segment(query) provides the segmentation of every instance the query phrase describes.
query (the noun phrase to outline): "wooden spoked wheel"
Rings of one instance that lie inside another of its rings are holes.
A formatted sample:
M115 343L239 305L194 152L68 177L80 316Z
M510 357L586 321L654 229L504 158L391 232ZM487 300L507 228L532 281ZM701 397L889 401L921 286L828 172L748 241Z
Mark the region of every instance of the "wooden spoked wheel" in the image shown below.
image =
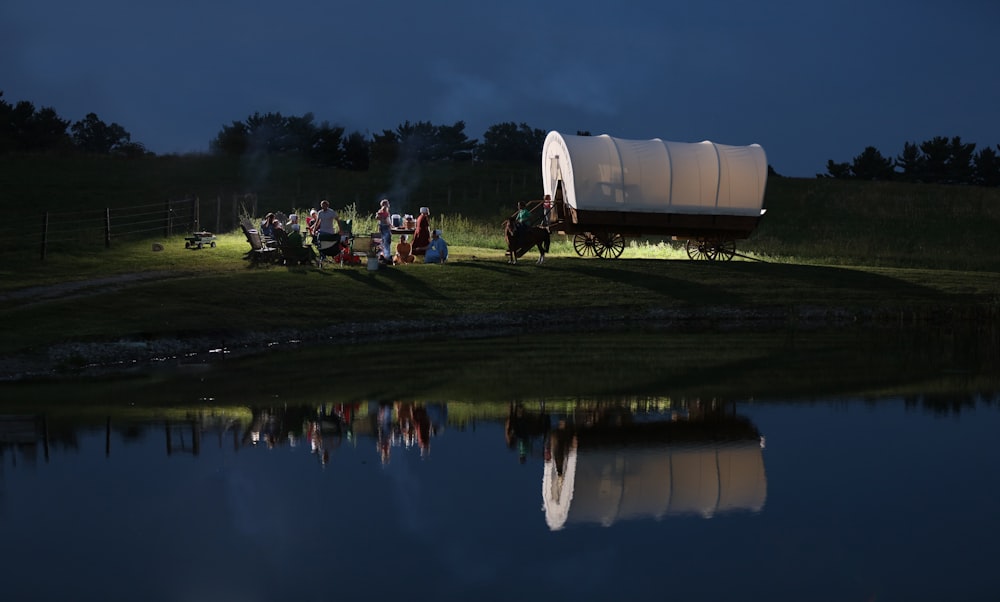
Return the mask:
M690 260L711 260L715 258L711 253L711 247L707 241L688 239L686 242L685 249Z
M592 257L598 255L596 246L600 243L595 236L588 232L589 233L577 234L574 237L573 243L574 249L579 256L584 257Z
M736 252L735 247L735 241L731 240L714 241L713 245L715 252L715 259L721 261L731 261L735 255Z
M620 257L625 247L625 240L623 235L616 233L601 234L597 238L598 243L595 249L598 256L605 259L615 259Z
M693 260L726 261L732 260L735 255L735 241L729 240L698 240L688 239L685 246L688 257Z

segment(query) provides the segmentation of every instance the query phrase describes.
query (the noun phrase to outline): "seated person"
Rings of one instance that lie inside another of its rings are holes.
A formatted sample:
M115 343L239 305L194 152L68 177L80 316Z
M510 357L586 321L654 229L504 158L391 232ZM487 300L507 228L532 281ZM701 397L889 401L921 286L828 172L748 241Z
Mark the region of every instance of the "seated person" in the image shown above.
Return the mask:
M288 221L285 228L289 233L293 232L300 233L300 227L298 217L298 215L293 213L289 216Z
M397 265L414 262L415 257L412 253L412 245L407 241L407 237L404 233L400 238L400 242L396 245L395 254L393 258L393 263Z
M273 225L275 218L274 213L268 213L261 222L259 230L261 236L267 239L273 239Z
M431 241L425 252L425 263L445 263L448 257L448 246L446 242L441 236L441 230L437 229L431 233Z
M286 244L288 249L298 261L305 262L315 262L317 258L317 254L312 246L305 246L300 232L297 228L287 233Z
M531 214L523 202L518 202L517 205L518 210L516 216L516 221L518 234L522 234L530 228Z

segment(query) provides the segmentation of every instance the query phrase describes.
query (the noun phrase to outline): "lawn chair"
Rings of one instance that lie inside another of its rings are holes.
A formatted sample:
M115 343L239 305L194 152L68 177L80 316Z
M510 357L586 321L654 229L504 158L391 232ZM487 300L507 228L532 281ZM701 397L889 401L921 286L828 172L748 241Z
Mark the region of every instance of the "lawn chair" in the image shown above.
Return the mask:
M295 265L306 265L316 263L318 260L314 248L301 245L301 236L297 235L292 239L284 229L275 229L275 239L281 262L286 266Z
M259 234L256 229L247 228L245 224L241 224L241 227L251 248L244 258L250 260L253 265L258 265L261 263L274 263L279 257L279 252L277 248L271 247L263 243Z

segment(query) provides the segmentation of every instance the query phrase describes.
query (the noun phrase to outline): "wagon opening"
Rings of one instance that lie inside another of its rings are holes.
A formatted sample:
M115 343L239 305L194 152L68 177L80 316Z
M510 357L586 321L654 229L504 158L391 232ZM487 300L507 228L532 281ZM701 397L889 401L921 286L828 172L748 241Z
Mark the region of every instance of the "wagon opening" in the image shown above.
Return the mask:
M544 194L552 201L544 219L551 231L573 236L574 248L579 255L618 258L624 250L626 237L665 236L684 241L690 259L729 260L736 254L735 241L750 237L765 213L763 203L767 174L767 157L761 145L734 146L705 141L694 143L672 142L659 139L629 140L604 135L594 136L565 135L553 130L545 138L542 153L542 175Z

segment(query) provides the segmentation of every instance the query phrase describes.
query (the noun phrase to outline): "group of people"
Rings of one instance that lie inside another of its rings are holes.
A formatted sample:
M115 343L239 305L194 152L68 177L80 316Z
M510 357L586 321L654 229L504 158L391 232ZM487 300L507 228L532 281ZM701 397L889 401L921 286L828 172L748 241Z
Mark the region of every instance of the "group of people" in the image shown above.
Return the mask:
M401 234L400 239L395 248L395 254L391 249L392 225L390 211L390 203L388 199L383 199L376 215L381 237L381 248L385 262L398 265L416 262L416 256L424 256L424 263L444 263L448 257L448 246L442 237L439 229L431 230L429 221L430 211L428 207L421 207L417 216L412 240L407 238L407 234Z
M379 260L386 264L399 265L416 262L418 257L423 257L423 263L446 263L449 253L448 246L440 229L430 230L430 208L421 206L411 239L402 233L395 249L391 246L393 226L389 199L382 199L375 215L380 237ZM312 236L313 243L319 250L321 255L336 255L338 251L349 250L351 233L349 224L340 221L338 212L330 207L329 201L325 199L320 202L319 209L312 209L306 219L306 233ZM260 231L265 240L277 240L277 230L282 230L288 237L287 244L293 247L304 246L303 232L299 224L299 216L294 213L287 217L287 223L278 213L270 212L261 220ZM311 247L306 247L314 259L315 253Z
M522 200L517 203L517 211L515 215L516 224L521 232L535 225L539 225L547 228L550 224L552 209L552 203L551 196L546 193L541 205L541 218L540 223L536 224L531 211Z

